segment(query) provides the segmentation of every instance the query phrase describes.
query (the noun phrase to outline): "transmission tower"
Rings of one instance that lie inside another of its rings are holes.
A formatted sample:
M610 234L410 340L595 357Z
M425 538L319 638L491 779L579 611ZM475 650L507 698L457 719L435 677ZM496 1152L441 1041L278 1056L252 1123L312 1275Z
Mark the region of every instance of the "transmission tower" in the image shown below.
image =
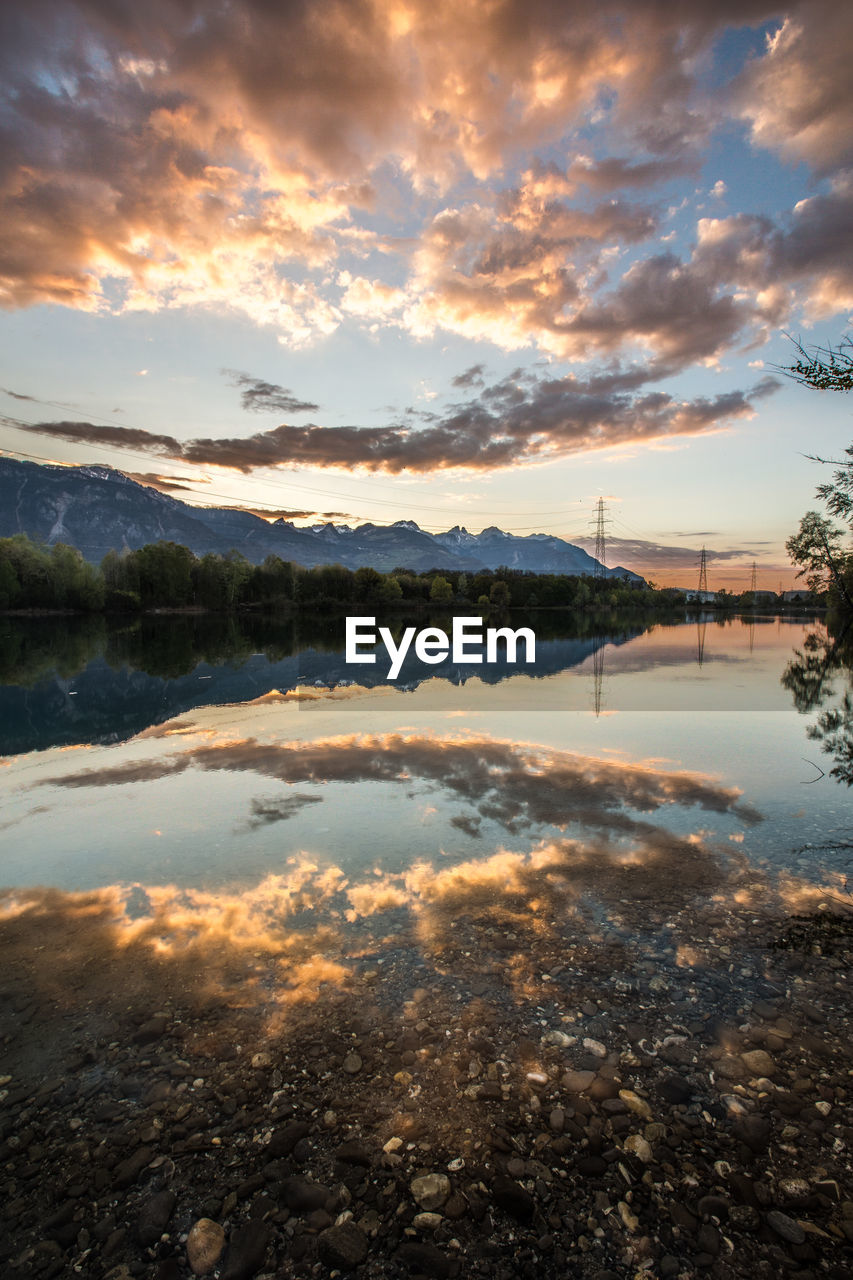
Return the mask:
M604 667L604 653L605 641L602 637L595 640L596 647L593 652L593 697L594 711L597 718L601 715L602 706Z
M594 522L596 527L595 546L594 556L596 563L593 573L594 578L603 578L607 576L606 563L605 526L606 522L604 498L599 498L595 509Z
M752 568L750 590L754 594L757 587L757 567L756 562L753 562Z
M704 546L701 551L699 566L699 573L698 592L708 592L707 577L707 567L706 550Z

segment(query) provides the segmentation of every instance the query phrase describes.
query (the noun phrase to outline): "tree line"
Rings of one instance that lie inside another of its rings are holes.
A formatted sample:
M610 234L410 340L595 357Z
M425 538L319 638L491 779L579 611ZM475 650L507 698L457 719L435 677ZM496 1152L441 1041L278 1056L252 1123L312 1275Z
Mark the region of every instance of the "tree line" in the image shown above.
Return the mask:
M189 548L173 542L154 542L135 551L109 552L98 567L87 562L76 548L65 544L44 546L21 534L0 540L0 609L71 610L78 612L134 613L154 609L199 609L226 613L246 608L333 609L353 605L369 607L469 605L479 609L551 607L633 609L674 602L674 594L619 580L560 574L539 574L502 568L473 573L440 569L416 572L400 567L384 573L368 566L354 570L335 564L307 568L272 555L256 566L235 549L224 555L208 553L198 558Z
M98 567L87 562L76 548L65 544L43 545L21 534L0 540L0 610L67 610L86 613L133 614L158 609L196 609L225 614L240 610L329 611L352 608L375 610L435 607L499 612L505 609L565 608L577 611L630 611L670 609L686 603L683 592L620 579L499 568L472 572L437 569L416 572L400 567L383 573L369 566L352 570L337 563L309 568L270 555L259 565L252 564L238 551L197 557L188 547L172 542L151 543L137 550L110 551ZM722 609L754 607L753 595L719 591L713 604Z

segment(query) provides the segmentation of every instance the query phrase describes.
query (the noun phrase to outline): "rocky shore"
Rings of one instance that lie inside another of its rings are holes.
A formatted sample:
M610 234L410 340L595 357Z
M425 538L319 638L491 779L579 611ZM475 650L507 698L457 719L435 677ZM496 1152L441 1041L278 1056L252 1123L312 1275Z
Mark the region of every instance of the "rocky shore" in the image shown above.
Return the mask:
M568 936L535 924L498 927L487 915L461 915L429 946L391 911L349 946L352 963L344 978L322 976L283 1006L268 955L231 957L217 978L129 948L105 960L91 949L85 912L61 910L5 923L0 944L3 965L0 1172L3 1219L0 1270L5 1279L65 1277L248 1280L252 1277L567 1277L849 1277L853 1272L853 1204L849 977L853 940L846 915L791 921L771 909L700 901L667 914L667 903L645 904L645 943L629 942L630 922Z

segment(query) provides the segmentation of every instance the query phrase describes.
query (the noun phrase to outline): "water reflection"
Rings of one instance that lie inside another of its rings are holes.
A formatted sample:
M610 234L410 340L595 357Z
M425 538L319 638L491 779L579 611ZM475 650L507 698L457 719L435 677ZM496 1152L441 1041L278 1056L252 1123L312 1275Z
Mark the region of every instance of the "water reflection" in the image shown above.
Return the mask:
M804 638L802 648L795 651L782 676L782 685L791 692L796 709L805 714L821 709L817 719L807 730L809 738L820 743L822 751L835 761L828 775L848 786L853 785L853 697L848 687L839 697L836 678L843 673L849 686L853 672L853 632L846 626L837 632L821 627L811 630ZM835 700L836 705L827 707L825 703Z
M357 923L392 909L404 909L424 948L436 950L459 914L485 912L488 924L539 930L583 900L600 908L630 891L634 900L660 903L719 885L723 866L690 815L697 810L749 826L761 820L736 789L695 772L662 769L656 762L619 762L487 737L391 733L280 743L247 740L204 743L157 759L133 760L107 767L65 770L42 778L33 787L78 790L150 784L192 770L244 773L275 780L289 789L284 795L250 800L249 828L278 823L322 802L326 790L338 785L391 784L411 794L426 785L445 804L465 804L464 812L454 814L454 825L469 837L480 836L482 823L493 823L522 847L497 846L485 857L434 860L411 849L401 869L361 865L358 860L318 863L308 854L293 855L287 869L230 894L144 883L130 892L115 886L103 890L121 945L146 937L159 952L215 947L227 936L230 946L263 947L291 953L298 933L300 951L334 938L337 951L344 948L339 922ZM14 895L20 910L41 911L38 895ZM684 815L684 831L671 829L675 809ZM319 792L291 790L312 783Z
M250 702L277 692L340 688L352 682L354 670L344 662L342 618L287 619L178 616L168 618L148 617L111 630L103 618L89 619L0 619L0 756L63 745L119 742L198 707ZM757 626L724 620L672 623L613 617L607 619L544 613L512 620L536 629L538 661L531 667L506 664L424 666L409 654L398 681L388 685L382 664L354 669L358 687L384 687L398 694L429 685L495 685L511 680L523 685L528 703L543 698L536 686L572 671L590 682L587 690L551 690L545 701L554 708L594 710L597 715L629 706L639 684L624 678L646 672L645 705L657 710L699 707L712 681L719 687L707 706L766 706L783 657L803 631L798 621ZM744 669L735 694L735 673L725 674L724 667ZM703 636L697 649L696 626Z

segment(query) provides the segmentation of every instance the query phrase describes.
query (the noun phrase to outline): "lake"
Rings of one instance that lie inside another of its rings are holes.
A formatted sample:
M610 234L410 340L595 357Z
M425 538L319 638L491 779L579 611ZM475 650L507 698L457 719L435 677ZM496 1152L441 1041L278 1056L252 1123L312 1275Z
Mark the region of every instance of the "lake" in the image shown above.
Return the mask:
M115 885L244 892L270 876L286 876L294 860L314 860L321 878L333 869L352 885L405 875L414 862L446 868L510 849L522 858L554 838L617 839L630 848L638 815L662 832L727 845L757 866L812 875L843 871L849 853L832 849L844 841L850 818L850 793L826 776L827 759L807 736L809 716L797 711L780 677L815 625L806 620L699 620L674 625L630 626L607 632L539 637L536 667L429 667L409 658L397 683L384 681L385 667L346 667L342 649L306 647L281 657L265 636L231 635L237 658L205 661L205 645L183 640L176 659L160 636L141 637L171 676L146 673L120 655L81 651L75 671L62 651L55 654L67 674L31 672L35 684L0 689L4 848L0 877L6 886L47 885L73 891ZM49 666L52 650L42 635L17 637L17 650ZM160 632L174 633L174 624L160 620ZM266 639L269 652L249 650Z
M109 629L102 620L0 620L0 884L0 1035L7 1053L0 1100L10 1111L2 1153L16 1189L12 1258L33 1259L49 1207L34 1190L61 1166L62 1219L41 1244L58 1267L146 1266L185 1259L186 1232L201 1213L230 1227L252 1276L273 1254L284 1276L370 1254L397 1274L457 1275L746 1274L763 1258L846 1269L852 1233L843 1220L849 1052L850 711L845 653L819 620L706 616L675 620L536 618L536 666L406 663L395 683L377 668L346 667L341 622L157 618Z

